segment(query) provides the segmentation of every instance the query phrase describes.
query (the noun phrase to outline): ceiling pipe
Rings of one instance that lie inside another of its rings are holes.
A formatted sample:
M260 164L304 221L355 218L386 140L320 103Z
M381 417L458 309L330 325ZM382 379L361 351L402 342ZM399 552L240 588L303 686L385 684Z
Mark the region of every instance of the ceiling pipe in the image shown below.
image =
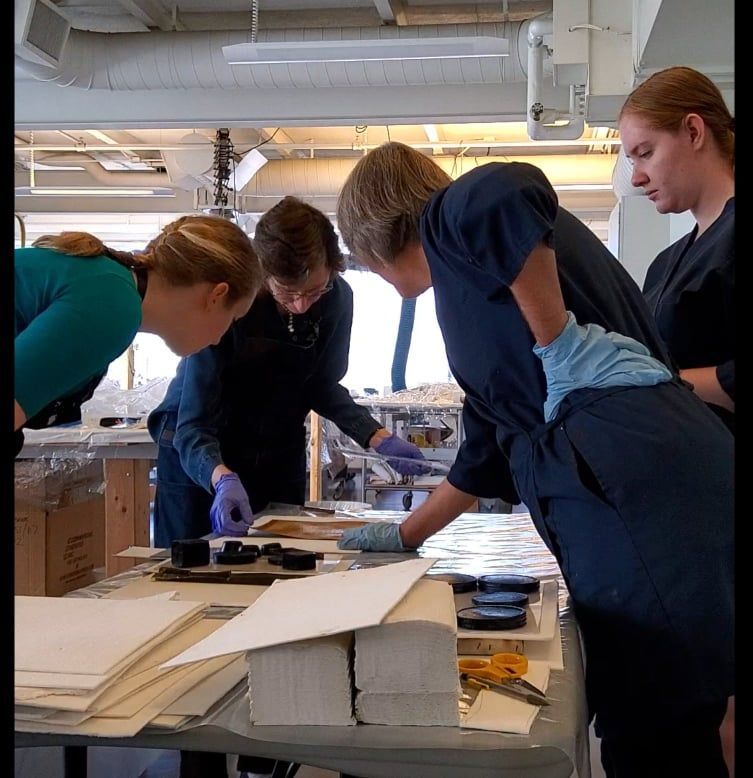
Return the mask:
M16 76L54 83L60 86L113 91L180 89L316 88L324 87L417 86L436 84L481 84L525 81L520 35L523 23L509 22L425 26L291 29L258 31L258 42L352 40L492 36L506 38L510 43L510 56L495 58L479 58L361 62L307 63L229 66L221 53L224 46L250 42L251 32L230 31L210 32L162 32L106 34L71 30L59 68L38 65L16 56Z
M570 86L570 114L545 108L542 99L543 69L544 57L548 50L544 43L544 36L553 32L553 13L547 13L530 20L527 24L527 58L528 68L526 113L528 134L531 139L539 141L550 140L578 139L583 133L585 125L583 117L576 116L577 107L574 87ZM567 123L554 126L553 122L560 119L568 119Z
M436 142L428 141L411 142L404 144L417 149L478 148L510 149L517 148L577 146L618 146L622 144L619 138L579 138L555 140L541 140L534 144L529 141L510 141L500 140L490 141L482 139L457 140L449 139ZM154 144L139 143L104 145L82 143L74 144L14 144L15 153L48 152L64 153L71 152L89 153L94 152L133 151L183 151L193 149L205 150L207 145L201 143L169 144L160 143ZM264 144L269 149L292 150L344 150L361 151L375 148L382 144L366 143L357 146L353 143L324 143L313 141L303 142L270 142ZM248 148L259 145L250 143L235 143L234 148L241 153Z

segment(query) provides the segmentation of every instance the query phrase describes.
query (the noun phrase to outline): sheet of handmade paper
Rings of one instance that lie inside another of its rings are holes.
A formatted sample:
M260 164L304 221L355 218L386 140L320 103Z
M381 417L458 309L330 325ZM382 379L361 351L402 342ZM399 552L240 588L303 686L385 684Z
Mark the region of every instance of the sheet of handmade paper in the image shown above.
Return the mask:
M216 656L342 633L379 624L406 594L417 580L429 570L434 560L416 559L380 567L342 572L290 581L277 581L248 608L210 636L165 664L171 666L207 659Z

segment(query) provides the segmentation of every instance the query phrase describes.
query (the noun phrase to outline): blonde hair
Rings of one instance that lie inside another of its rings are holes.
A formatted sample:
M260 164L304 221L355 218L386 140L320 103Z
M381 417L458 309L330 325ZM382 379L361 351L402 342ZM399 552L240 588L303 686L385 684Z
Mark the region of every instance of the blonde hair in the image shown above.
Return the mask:
M126 265L145 268L156 273L174 286L188 286L203 282L228 284L228 304L249 296L255 296L262 284L262 271L250 238L242 229L232 222L216 216L191 215L181 217L168 224L146 247L144 252L135 255L110 249L97 237L85 232L64 232L57 235L45 235L34 241L33 246L52 249L69 255L82 257L109 256Z
M397 142L390 142L371 151L358 162L347 178L339 196L337 210L338 226L345 242L355 259L372 258L390 265L406 245L420 239L419 218L426 203L435 192L449 185L452 179L428 157L413 148Z
M710 131L723 157L730 165L734 165L735 145L735 122L726 105L720 91L708 77L690 67L676 66L657 72L633 90L623 105L617 121L630 114L644 118L653 129L677 132L687 114L694 113L700 116Z

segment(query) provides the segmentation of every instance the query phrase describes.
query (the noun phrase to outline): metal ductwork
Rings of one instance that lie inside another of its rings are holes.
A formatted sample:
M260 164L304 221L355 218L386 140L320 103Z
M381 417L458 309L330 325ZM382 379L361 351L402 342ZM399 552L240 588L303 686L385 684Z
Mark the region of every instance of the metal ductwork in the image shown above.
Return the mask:
M90 90L122 91L168 89L212 89L285 88L411 86L442 84L480 84L525 81L526 22L506 23L267 30L259 31L257 42L290 41L351 40L435 37L494 36L509 39L510 56L500 58L477 58L356 62L256 64L230 67L224 60L222 46L251 42L251 33L232 31L204 32L163 32L106 34L71 30L60 66L56 68L36 64L16 55L17 76Z

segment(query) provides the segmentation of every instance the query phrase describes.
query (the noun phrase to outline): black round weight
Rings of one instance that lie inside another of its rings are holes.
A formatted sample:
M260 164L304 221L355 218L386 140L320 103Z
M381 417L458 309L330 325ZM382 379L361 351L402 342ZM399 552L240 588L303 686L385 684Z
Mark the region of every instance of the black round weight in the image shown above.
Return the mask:
M474 606L514 606L523 608L528 604L529 598L527 594L520 592L497 591L495 592L483 592L473 596L472 601Z
M480 591L485 592L511 591L516 592L521 592L529 594L539 591L540 584L538 579L531 576L512 574L490 574L480 576L478 580L478 587Z
M454 594L477 591L477 581L476 577L471 575L458 573L427 573L423 578L441 581L451 584Z
M223 564L242 565L255 563L258 555L256 551L245 548L239 551L227 553L219 552L215 555L215 562L218 564Z
M316 555L314 552L297 549L291 549L282 551L282 557L281 561L283 569L298 570L310 570L316 568Z
M526 613L524 609L513 606L483 606L460 609L457 614L457 623L460 628L471 630L510 630L524 626L526 622Z

